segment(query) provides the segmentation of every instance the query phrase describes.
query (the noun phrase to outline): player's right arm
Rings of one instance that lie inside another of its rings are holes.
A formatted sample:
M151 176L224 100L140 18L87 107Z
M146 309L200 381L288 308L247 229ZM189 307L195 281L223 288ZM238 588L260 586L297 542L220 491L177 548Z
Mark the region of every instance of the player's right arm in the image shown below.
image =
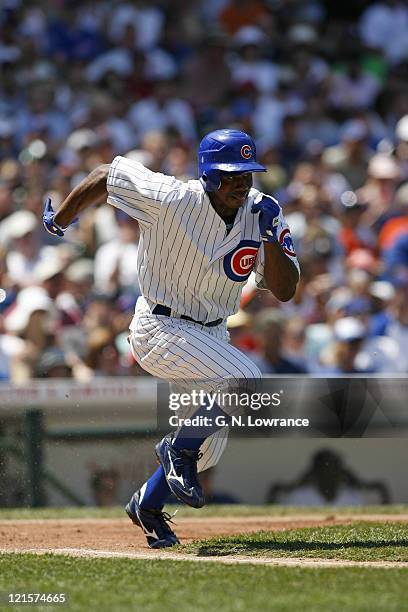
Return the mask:
M101 165L89 174L69 195L61 205L56 213L52 210L51 200L47 199L43 219L45 228L54 235L63 236L66 228L74 221L78 214L88 207L99 203L106 202L120 209L139 222L142 228L152 226L158 218L164 199L182 183L173 177L151 171L140 163L118 155L110 165Z
M54 235L63 236L65 230L76 218L80 212L89 207L106 201L108 195L107 186L107 181L110 165L106 164L98 167L94 170L78 184L62 203L57 212L53 212L51 200L48 198L45 204L45 209L43 219L45 229Z

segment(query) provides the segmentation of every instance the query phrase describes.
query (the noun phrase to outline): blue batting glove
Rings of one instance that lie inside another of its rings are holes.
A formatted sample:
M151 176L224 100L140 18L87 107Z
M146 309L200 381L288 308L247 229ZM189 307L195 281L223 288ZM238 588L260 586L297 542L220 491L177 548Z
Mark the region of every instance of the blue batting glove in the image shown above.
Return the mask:
M253 204L250 211L255 214L259 212L259 226L261 237L264 242L273 243L278 241L278 237L277 235L279 223L280 206L274 199L269 196L263 196L259 202Z
M54 220L55 213L52 206L51 198L47 198L44 208L43 219L43 225L47 232L51 234L56 236L63 237L65 232L67 228L63 228L57 224Z

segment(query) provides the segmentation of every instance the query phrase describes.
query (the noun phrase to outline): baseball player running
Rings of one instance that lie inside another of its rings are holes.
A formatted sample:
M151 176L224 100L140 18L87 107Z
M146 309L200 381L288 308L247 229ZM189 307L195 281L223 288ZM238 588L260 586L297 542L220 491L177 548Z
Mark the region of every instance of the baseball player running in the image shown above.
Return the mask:
M182 182L173 177L150 171L139 163L118 155L111 164L97 167L74 189L55 213L50 199L46 200L43 221L48 232L61 237L78 214L89 206L107 201L138 221L141 231L137 267L142 295L138 300L130 327L130 345L134 358L151 375L181 384L185 381L219 381L261 378L261 373L248 357L228 343L226 318L238 310L242 289L253 270L258 287L270 290L281 302L293 298L299 277L299 267L288 227L278 203L275 199L252 188L252 173L267 171L256 159L255 142L243 131L224 129L211 132L199 144L198 159L199 180ZM197 509L205 504L197 473L217 464L226 444L225 428L210 428L194 436L183 426L174 433L167 435L155 447L160 466L141 488L135 492L125 509L130 519L144 531L150 548L168 547L179 542L169 524L170 518L162 509L171 492L183 502Z

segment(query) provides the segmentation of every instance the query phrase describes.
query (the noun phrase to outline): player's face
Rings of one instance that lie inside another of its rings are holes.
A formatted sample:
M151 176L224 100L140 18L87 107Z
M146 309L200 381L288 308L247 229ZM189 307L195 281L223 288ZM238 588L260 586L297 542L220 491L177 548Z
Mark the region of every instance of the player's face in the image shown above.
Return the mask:
M240 208L245 202L253 183L252 178L252 172L236 173L231 173L221 172L221 184L219 190L216 192L219 199L224 205L226 207L232 210Z

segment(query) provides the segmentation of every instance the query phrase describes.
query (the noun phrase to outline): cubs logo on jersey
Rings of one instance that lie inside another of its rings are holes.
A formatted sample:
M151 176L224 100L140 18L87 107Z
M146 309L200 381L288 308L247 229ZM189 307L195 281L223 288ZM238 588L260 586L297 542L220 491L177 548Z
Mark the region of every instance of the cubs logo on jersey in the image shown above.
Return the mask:
M255 265L260 243L252 240L242 240L236 248L224 257L223 265L226 275L232 280L238 282L246 281L250 275Z
M290 232L289 228L286 228L280 233L279 238L279 242L282 247L284 252L288 255L292 257L296 257L296 253L295 252L292 238Z

